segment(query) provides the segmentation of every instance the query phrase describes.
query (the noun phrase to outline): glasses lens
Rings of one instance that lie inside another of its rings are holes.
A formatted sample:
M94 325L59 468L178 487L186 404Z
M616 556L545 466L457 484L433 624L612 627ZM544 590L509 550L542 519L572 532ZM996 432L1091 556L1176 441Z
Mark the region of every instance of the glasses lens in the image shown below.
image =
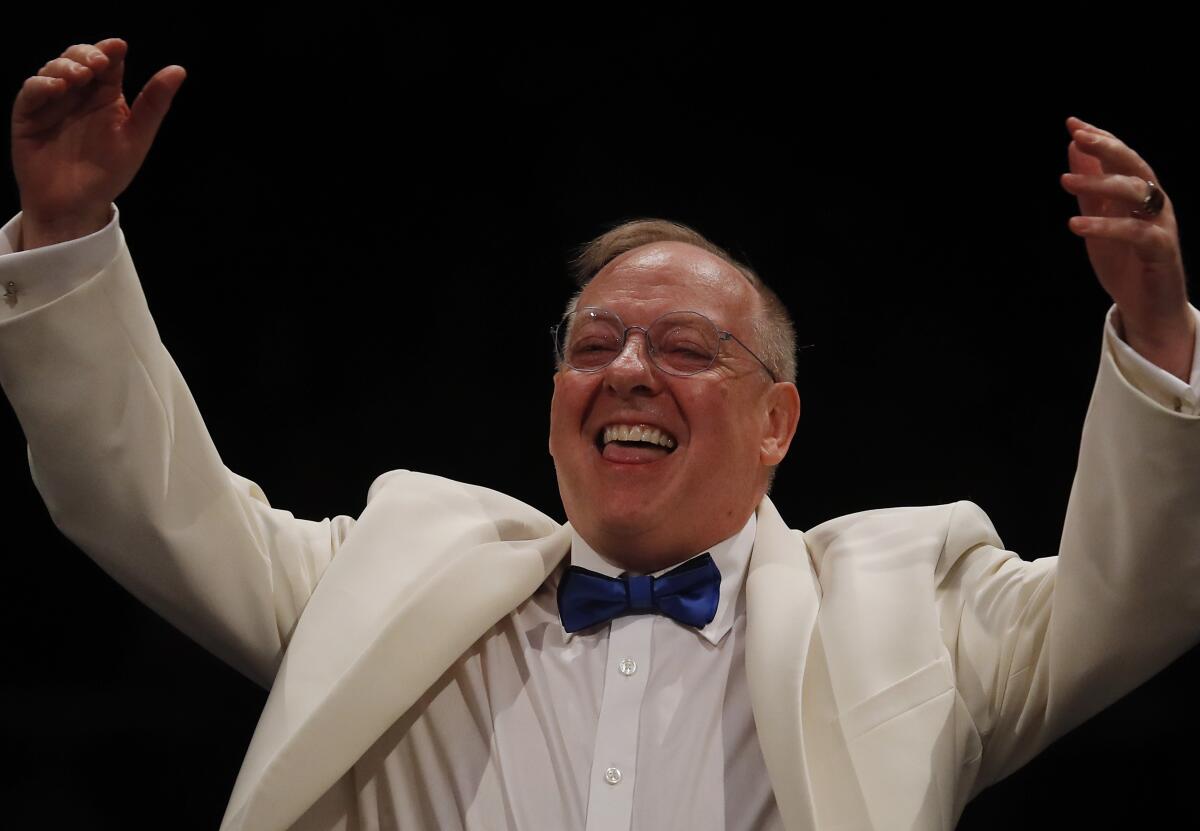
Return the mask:
M569 316L559 328L559 351L568 366L581 370L594 370L602 368L612 362L620 350L623 332L614 315L599 309L583 309Z
M708 318L694 312L680 312L667 315L657 320L650 329L649 338L655 349L654 359L666 371L682 375L694 374L707 369L713 364L719 349L719 337L715 326Z

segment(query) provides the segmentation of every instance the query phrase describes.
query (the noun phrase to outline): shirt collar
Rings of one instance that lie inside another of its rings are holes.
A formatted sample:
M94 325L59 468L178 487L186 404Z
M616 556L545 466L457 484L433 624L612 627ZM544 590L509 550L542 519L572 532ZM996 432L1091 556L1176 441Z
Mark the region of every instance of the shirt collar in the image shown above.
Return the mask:
M756 534L756 514L752 513L743 528L737 533L695 556L710 555L721 575L718 605L713 621L696 632L715 646L733 626L738 596L745 577ZM625 570L611 563L589 545L573 528L569 563L611 577L619 577ZM656 578L683 563L680 563L652 573ZM574 634L563 629L564 642L569 642Z

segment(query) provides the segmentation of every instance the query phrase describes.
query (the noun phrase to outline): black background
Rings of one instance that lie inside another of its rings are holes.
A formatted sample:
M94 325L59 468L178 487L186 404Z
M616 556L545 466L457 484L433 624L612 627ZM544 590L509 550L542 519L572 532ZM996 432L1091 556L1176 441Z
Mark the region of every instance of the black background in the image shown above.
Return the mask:
M772 496L794 528L865 508L971 499L987 510L1008 547L1031 559L1056 552L1108 302L1067 224L1074 201L1060 189L1070 113L1113 130L1148 157L1175 203L1185 235L1200 219L1189 59L1172 41L1179 21L1116 19L1087 3L1035 17L999 5L924 17L848 7L839 15L776 18L751 12L606 5L561 12L364 12L344 4L319 11L165 7L139 14L62 9L10 24L0 70L8 92L71 43L118 35L129 41L128 97L159 67L178 62L190 72L142 173L119 202L124 229L163 339L186 377L224 461L298 516L358 515L374 476L400 466L492 486L562 518L546 441L551 370L548 333L571 289L563 267L576 246L621 219L659 215L691 224L753 263L796 314L802 341L817 344L801 361L801 430ZM0 471L5 521L0 799L13 827L216 828L265 694L144 609L56 532L29 478L21 429L7 404L0 409ZM1200 659L1195 650L968 806L960 829L1194 826ZM504 353L479 354L464 334L479 325L509 332ZM6 217L20 205L10 176Z

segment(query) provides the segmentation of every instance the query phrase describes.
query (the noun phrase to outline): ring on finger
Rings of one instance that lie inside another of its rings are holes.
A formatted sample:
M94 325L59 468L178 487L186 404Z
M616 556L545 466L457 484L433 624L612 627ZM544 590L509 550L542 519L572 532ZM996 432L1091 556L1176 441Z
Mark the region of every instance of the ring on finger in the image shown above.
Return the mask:
M1144 180L1147 186L1147 192L1141 203L1141 207L1130 211L1131 217L1148 219L1160 214L1165 204L1165 197L1162 190L1152 180Z

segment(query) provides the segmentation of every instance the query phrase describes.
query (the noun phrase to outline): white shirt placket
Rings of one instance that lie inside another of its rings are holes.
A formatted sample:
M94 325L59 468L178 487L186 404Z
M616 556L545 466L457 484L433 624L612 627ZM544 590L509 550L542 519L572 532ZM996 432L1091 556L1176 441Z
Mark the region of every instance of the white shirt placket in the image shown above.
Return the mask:
M655 616L648 613L614 619L610 624L603 691L589 785L586 831L627 831L631 826L637 767L639 723L651 661L651 637Z

